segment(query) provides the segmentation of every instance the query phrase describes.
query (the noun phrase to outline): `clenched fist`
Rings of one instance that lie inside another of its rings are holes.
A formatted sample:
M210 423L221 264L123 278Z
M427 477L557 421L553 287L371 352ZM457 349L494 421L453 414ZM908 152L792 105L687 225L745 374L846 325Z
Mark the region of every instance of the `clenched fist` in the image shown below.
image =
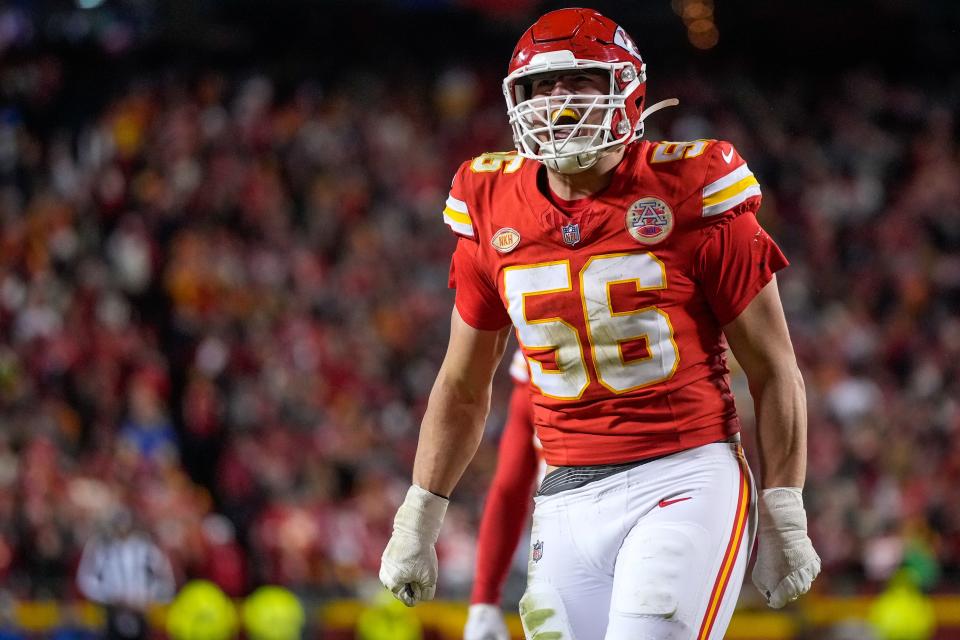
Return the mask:
M808 591L813 581L820 572L821 562L807 534L807 521L800 488L769 488L762 492L759 504L759 540L757 558L752 574L752 581L771 607L780 608Z
M432 493L416 485L412 485L394 519L393 532L382 556L379 577L383 585L405 604L412 607L420 601L431 600L435 595L438 567L435 545L447 506L448 500Z

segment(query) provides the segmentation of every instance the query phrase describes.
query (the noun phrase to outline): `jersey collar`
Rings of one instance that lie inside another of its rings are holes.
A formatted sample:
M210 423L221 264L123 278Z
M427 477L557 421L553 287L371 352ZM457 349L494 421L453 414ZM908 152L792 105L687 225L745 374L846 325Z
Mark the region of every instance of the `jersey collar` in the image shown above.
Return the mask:
M620 163L613 169L614 174L609 185L602 191L584 199L586 204L569 215L555 206L551 201L538 187L538 173L547 169L539 162L525 162L522 169L521 188L525 200L543 228L550 232L556 231L556 236L560 238L560 226L573 223L578 225L581 236L581 242L586 242L596 226L596 216L599 211L594 205L598 203L610 204L620 199L629 190L632 183L631 178L635 171L637 162L644 157L648 143L643 140L628 146Z

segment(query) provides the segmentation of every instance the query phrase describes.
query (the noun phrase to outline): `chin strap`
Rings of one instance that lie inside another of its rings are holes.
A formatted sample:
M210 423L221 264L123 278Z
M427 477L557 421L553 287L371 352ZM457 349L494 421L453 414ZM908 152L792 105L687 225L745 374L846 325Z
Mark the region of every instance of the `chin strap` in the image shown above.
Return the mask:
M676 106L679 104L679 100L675 98L671 98L669 99L665 99L647 107L641 114L638 123L638 137L642 137L644 130L644 120L655 112L665 108Z
M640 122L642 122L653 113L664 108L676 106L679 104L679 100L675 98L670 98L658 102L646 108L640 115Z

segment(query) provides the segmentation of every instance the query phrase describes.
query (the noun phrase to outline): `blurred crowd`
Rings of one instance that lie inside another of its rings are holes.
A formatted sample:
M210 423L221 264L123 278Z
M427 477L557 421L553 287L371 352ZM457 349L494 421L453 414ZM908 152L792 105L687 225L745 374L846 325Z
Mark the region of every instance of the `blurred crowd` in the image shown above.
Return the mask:
M452 174L463 158L511 147L497 73L465 67L392 77L355 69L336 82L281 86L264 75L211 72L185 77L170 73L131 77L95 107L76 111L68 124L41 117L62 99L63 60L51 55L4 65L0 79L0 293L0 588L22 597L73 597L81 547L116 511L129 508L170 558L177 581L206 578L236 597L267 581L320 597L361 594L374 578L394 510L408 484L420 416L445 347L452 297L445 285L453 239L440 216ZM779 281L809 398L810 448L807 500L812 536L826 568L817 588L842 592L885 581L903 562L921 563L939 589L960 588L960 231L960 158L955 115L960 92L901 85L870 72L849 72L829 79L795 74L764 85L741 73L671 74L651 69L652 99L678 96L682 106L651 118L648 138L722 138L734 142L764 186L763 223L792 262ZM476 524L493 464L506 387L500 380L485 442L451 503L440 544L442 597L464 597L471 577ZM737 394L749 424L750 401L740 375Z

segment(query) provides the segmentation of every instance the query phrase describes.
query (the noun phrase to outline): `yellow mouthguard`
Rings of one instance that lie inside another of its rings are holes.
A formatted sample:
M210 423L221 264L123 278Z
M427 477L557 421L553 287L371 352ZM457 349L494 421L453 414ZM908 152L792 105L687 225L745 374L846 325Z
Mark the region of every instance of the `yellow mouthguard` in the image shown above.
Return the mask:
M580 118L577 112L569 108L565 108L554 111L551 115L551 122L555 123L562 117L567 116L572 118L576 121L579 121Z

